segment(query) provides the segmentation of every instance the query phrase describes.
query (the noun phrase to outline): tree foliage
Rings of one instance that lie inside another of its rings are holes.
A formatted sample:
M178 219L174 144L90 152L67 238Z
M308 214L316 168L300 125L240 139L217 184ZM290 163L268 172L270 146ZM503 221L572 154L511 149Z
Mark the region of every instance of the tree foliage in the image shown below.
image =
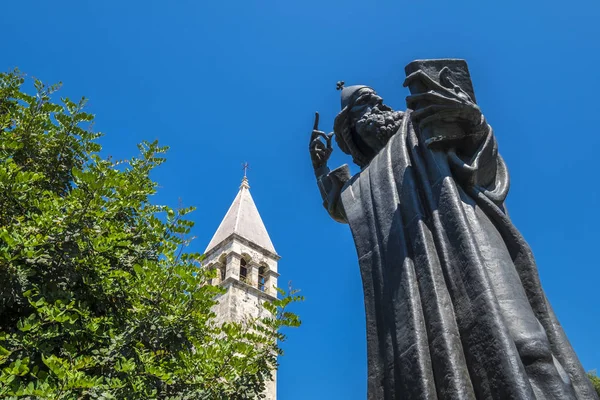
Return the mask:
M596 371L593 371L588 373L588 377L591 381L594 388L598 395L600 396L600 379L597 375Z
M266 305L273 317L241 324L216 325L211 308L222 289L209 284L214 272L200 268L201 255L189 252L186 237L193 224L186 216L192 209L175 209L151 204L149 199L158 186L148 175L163 162L166 149L155 142L140 144L140 156L117 162L99 157L99 134L90 129L94 116L84 111L85 99L75 102L63 97L60 103L53 102L59 85L47 86L34 79L35 95L23 91L24 78L17 70L0 76L0 398L70 399L245 399L258 398L277 363L276 358L281 352L277 342L285 339L280 328L299 326L299 318L285 309L287 305L300 299L293 291Z

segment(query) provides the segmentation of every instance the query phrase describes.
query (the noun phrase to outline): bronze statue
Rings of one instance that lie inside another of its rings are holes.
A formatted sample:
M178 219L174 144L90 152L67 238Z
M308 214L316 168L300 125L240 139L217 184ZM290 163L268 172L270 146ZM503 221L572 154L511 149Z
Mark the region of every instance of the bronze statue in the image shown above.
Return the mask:
M358 255L364 291L367 324L368 374L368 399L377 399L598 399L543 292L532 251L508 217L504 204L509 188L509 176L504 162L498 153L494 134L477 105L466 63L462 60L420 60L407 65L405 84L411 91L405 112L394 111L368 86L343 87L340 81L342 109L334 121L336 143L362 170L352 177L347 164L330 172L327 161L332 151L332 136L318 130L318 118L312 133L309 150L324 206L334 220L350 224Z

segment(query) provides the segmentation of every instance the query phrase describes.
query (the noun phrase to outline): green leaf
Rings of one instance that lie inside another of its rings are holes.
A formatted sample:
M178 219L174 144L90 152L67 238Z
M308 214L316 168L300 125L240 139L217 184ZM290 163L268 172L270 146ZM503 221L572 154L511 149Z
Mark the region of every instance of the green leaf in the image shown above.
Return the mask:
M9 358L12 353L12 352L1 346L0 347L0 365L4 364Z

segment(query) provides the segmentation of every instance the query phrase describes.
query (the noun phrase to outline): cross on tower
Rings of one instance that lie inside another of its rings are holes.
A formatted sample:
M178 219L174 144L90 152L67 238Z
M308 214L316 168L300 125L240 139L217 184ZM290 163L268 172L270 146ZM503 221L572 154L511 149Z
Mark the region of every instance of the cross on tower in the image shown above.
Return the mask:
M245 161L242 165L242 169L244 170L244 178L248 177L247 176L247 170L250 169L249 164L246 162Z

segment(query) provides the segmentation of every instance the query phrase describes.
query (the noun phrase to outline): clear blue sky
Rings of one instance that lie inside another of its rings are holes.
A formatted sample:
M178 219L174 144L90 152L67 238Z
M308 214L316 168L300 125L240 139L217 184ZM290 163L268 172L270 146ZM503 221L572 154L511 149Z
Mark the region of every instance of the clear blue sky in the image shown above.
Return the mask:
M372 85L393 108L404 109L403 66L415 58L461 57L469 62L479 104L495 131L513 180L507 206L514 221L533 248L548 297L586 369L600 368L599 319L600 265L600 197L598 151L600 147L600 77L600 4L596 1L467 1L233 1L19 1L5 1L0 10L1 43L0 71L16 67L49 83L64 81L63 95L90 97L89 110L97 115L96 128L107 135L101 139L105 154L121 159L136 154L135 144L147 138L171 146L167 163L154 175L162 187L154 201L175 205L180 197L185 205L196 205L195 249L203 251L234 197L242 177L241 162L249 161L251 191L281 259L281 283L291 280L307 298L297 309L304 321L302 328L291 332L279 374L279 400L366 399L366 379L364 309L357 261L349 228L331 221L322 208L306 149L315 111L321 111L321 129L329 131L339 107L337 80ZM351 161L336 148L331 166Z

